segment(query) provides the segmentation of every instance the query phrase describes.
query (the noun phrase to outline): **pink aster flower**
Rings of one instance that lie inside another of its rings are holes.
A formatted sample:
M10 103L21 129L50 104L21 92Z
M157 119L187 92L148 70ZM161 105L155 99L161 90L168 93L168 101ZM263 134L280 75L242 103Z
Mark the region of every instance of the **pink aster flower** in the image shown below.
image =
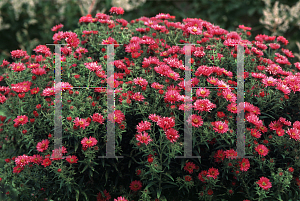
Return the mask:
M117 199L114 199L114 201L129 201L124 197L120 197L122 196L118 197Z
M190 173L188 174L192 174L194 169L196 169L196 167L194 163L192 162L187 162L184 167L184 170L188 172Z
M167 72L167 77L168 77L176 81L180 78L180 75L174 71L170 70Z
M151 137L147 134L149 133L144 132L144 134L140 133L136 135L135 136L137 141L139 141L141 143L145 143L147 145L149 145L147 144L153 140L149 138Z
M259 119L256 115L252 114L251 114L247 116L246 119L248 122L253 124L257 126L258 126L262 125L262 121L260 120Z
M207 177L211 177L215 179L217 179L217 177L219 174L219 173L218 169L211 167L213 168L209 168L208 171Z
M280 48L280 44L276 43L270 43L269 45L271 48L275 50Z
M296 128L290 128L292 129L288 129L287 133L290 137L291 140L291 138L297 141L300 140L300 130L299 130Z
M50 31L55 31L53 32L57 31L65 25L59 24L57 25L56 25L50 29L52 30Z
M277 80L272 77L266 77L268 78L263 78L261 82L266 85L265 86L265 87L270 86L275 86L277 82Z
M222 93L223 97L228 101L232 102L236 102L237 98L236 98L235 94L234 94L229 90L223 90Z
M218 151L214 154L215 162L219 163L225 159L225 153L221 148L220 150L216 150Z
M23 168L25 167L19 166L18 165L13 168L13 173L17 173L18 174L25 169Z
M272 185L268 178L264 177L261 177L259 181L256 182L259 186L265 190L267 190L272 187Z
M45 167L49 166L53 163L52 162L49 158L47 158L43 160L42 165Z
M103 70L101 65L99 64L98 66L97 62L91 62L89 63L84 63L85 67L89 69L91 71L99 71Z
M139 123L140 124L136 126L137 131L140 133L142 133L142 132L147 130L151 130L151 123L147 121L143 121Z
M275 131L282 128L283 125L282 124L279 120L278 121L274 121L269 124L269 127L270 129Z
M13 58L17 58L24 57L28 55L26 51L20 50L14 50L9 53L11 53L11 57Z
M242 171L246 171L250 168L250 164L249 159L245 158L243 158L242 161L239 162L241 172Z
M29 156L28 156L24 154L25 155L19 156L16 158L15 159L15 163L18 165L23 167L23 166L27 165L30 161L30 160Z
M190 125L191 123L193 127L198 127L203 125L203 119L201 118L202 117L195 114L192 114L188 119L187 121Z
M174 104L175 102L180 100L180 95L178 91L176 90L168 90L165 94L164 98L166 101L172 103L170 104Z
M13 120L17 125L23 124L21 125L23 125L27 123L28 121L28 117L25 115L21 115L23 116L17 116L17 118Z
M199 97L200 96L204 98L209 96L210 92L211 91L205 88L197 88L196 93L197 96Z
M293 124L293 128L296 128L300 130L300 122L299 121L295 121Z
M232 113L237 113L237 104L236 103L232 103L227 106L227 110L231 112Z
M14 70L16 72L20 72L25 70L26 68L24 64L22 63L14 63L10 65L12 70Z
M259 130L255 129L251 129L251 136L255 137L256 138L260 138L261 136L261 134Z
M42 76L40 75L46 74L46 70L43 68L35 68L31 70L31 73L37 75Z
M187 30L188 32L194 35L201 35L202 33L202 32L198 27L192 26L193 27L188 27Z
M175 126L175 122L173 118L169 117L163 117L159 119L157 123L157 125L163 129L164 131L170 128Z
M180 110L189 111L192 109L192 104L188 104L184 103L186 104L181 104L178 109Z
M46 150L47 150L49 144L49 140L47 139L43 140L41 141L43 142L38 142L36 147L37 149L37 151L42 152Z
M224 151L224 152L226 156L226 158L233 159L237 158L237 152L235 150L231 149L229 150Z
M193 106L196 109L194 110L202 111L200 112L204 111L209 112L214 108L216 108L216 105L210 102L211 101L207 99L199 100L200 99L196 100L196 101Z
M85 119L80 118L79 120L79 117L76 117L74 121L73 121L77 127L80 126L80 128L83 128L83 131L87 125L88 127L90 123Z
M90 136L89 139L86 137L83 138L81 142L82 146L87 147L91 147L96 145L98 141L97 142L96 138Z
M151 84L151 87L155 89L162 89L164 86L156 82L155 82Z
M124 14L124 9L121 7L111 7L110 11L109 11L111 14L122 15Z
M105 124L103 123L104 121L104 119L102 115L98 113L94 113L92 117L91 115L91 117L94 122L97 122L101 124Z
M168 140L172 143L176 142L179 137L178 132L178 131L173 128L169 128L171 129L167 129L165 132L165 134Z
M78 159L75 155L71 155L73 156L67 156L66 159L70 164L77 163Z
M149 119L155 122L159 122L158 121L161 117L161 116L154 114L150 114L149 117Z
M142 47L138 44L140 43L135 42L137 43L129 43L125 48L125 52L132 53L138 52L141 48Z
M134 180L136 181L132 181L130 184L130 186L129 186L132 191L137 191L141 189L142 187L142 182L140 181Z
M147 80L140 77L136 78L133 80L135 84L136 84L142 87L147 85L148 84Z
M275 88L281 91L285 94L288 94L289 95L291 91L288 86L285 85L281 83L276 83L276 85L277 87Z
M108 118L112 123L113 121L118 123L121 124L124 119L125 121L125 116L122 112L122 111L119 110L115 110L114 113L110 113L108 114Z
M214 130L219 133L224 133L228 131L228 125L226 123L219 121L215 121L217 122L212 122L213 127L214 125Z
M31 161L29 161L36 164L40 164L41 163L43 159L42 156L38 155L34 155L31 157Z
M257 145L259 146L255 147L255 150L260 154L258 155L265 156L267 155L269 151L266 146L261 144L262 145Z
M45 88L42 93L43 96L54 96L55 94L55 87L50 87L52 88Z
M132 99L136 100L137 101L143 101L145 99L143 95L139 92L135 93L134 92L134 96L133 94Z
M285 130L283 129L278 129L277 131L276 129L276 134L279 136L283 136L285 134Z

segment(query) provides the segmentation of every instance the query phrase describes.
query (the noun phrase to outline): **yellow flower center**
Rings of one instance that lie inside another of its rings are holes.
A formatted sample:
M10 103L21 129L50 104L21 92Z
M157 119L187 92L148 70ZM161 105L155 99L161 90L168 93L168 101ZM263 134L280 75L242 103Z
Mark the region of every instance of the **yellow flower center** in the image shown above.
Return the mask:
M195 123L198 123L199 122L198 119L193 119L194 124Z
M23 118L20 118L19 121L23 121Z
M195 32L198 30L195 28L192 30Z
M223 128L223 126L221 125L219 125L219 129L222 130Z

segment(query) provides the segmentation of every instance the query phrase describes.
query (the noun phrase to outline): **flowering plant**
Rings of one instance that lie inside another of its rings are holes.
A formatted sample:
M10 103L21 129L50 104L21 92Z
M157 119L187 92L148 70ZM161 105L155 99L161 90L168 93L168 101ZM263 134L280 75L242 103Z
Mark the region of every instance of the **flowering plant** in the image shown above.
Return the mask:
M19 50L10 53L17 61L11 64L4 60L1 66L8 68L2 77L10 87L1 87L2 93L0 99L7 116L1 117L1 158L5 158L5 169L0 172L1 182L12 185L18 190L20 199L29 200L111 200L119 201L132 200L196 200L225 200L240 199L255 200L294 199L299 192L299 160L298 156L300 133L299 109L300 73L292 73L300 70L300 62L292 64L293 54L287 49L282 48L289 42L282 36L257 35L252 42L246 39L251 35L249 27L241 26L235 31L229 32L204 20L186 18L183 23L168 21L176 18L168 14L159 14L151 18L144 17L128 22L117 17L125 12L121 9L112 7L111 12L113 17L99 12L94 19L90 14L79 19L80 27L73 32L59 31L64 25L53 26L55 44L65 41L67 45L61 48L62 82L58 83L62 89L62 147L54 149L54 120L55 112L53 108L55 94L54 79L55 60L54 55L46 45L39 45L34 50L38 55L29 56L25 51ZM244 104L245 120L245 155L254 158L240 157L236 149L236 133L237 127L235 117L238 112L236 82L238 44L245 48L244 69L245 100ZM192 126L192 140L193 156L201 156L201 158L174 158L184 153L184 123ZM97 158L106 154L105 148L108 144L108 122L115 123L115 155L125 158ZM116 68L113 77L106 74L108 62L107 47L110 43L114 45L114 59L113 64ZM107 97L113 93L105 88L109 85L113 88L117 100L113 112L108 108ZM192 90L192 97L185 96L185 89L188 82L197 89ZM191 44L191 59L185 62L186 47L180 45ZM191 80L185 80L186 66L190 62L192 75ZM195 114L185 117L184 112L193 110Z

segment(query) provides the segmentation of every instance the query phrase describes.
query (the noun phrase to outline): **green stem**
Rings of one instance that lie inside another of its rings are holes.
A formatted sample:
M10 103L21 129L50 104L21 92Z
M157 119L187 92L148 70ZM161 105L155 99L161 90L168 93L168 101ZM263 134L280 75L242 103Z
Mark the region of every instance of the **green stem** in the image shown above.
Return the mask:
M247 189L247 184L245 182L243 178L242 177L242 181L245 187L246 191L247 194L250 199L250 194L248 188Z

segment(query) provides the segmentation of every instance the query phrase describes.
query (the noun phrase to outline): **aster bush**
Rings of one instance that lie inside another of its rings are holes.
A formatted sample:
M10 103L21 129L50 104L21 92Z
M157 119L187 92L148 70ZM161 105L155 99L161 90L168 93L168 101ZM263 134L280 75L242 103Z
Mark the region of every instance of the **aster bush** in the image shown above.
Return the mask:
M68 44L61 48L62 125L63 147L54 150L54 121L55 89L54 84L55 54L46 45L39 45L34 50L38 55L29 56L24 50L11 51L11 55L17 61L10 63L4 60L1 66L7 71L2 77L10 87L2 87L0 100L7 116L1 116L1 157L7 162L0 173L1 183L15 187L21 200L146 200L275 200L295 200L299 195L299 155L300 123L299 119L300 63L293 62L293 53L285 48L289 41L282 36L257 35L254 41L248 41L252 28L241 25L234 31L228 31L201 19L187 18L180 22L174 22L175 16L161 13L151 18L144 17L128 22L120 17L124 12L121 8L112 7L110 16L99 12L94 19L90 14L79 19L79 28L73 31L60 31L63 25L53 26L53 40L55 44ZM239 157L237 151L236 116L238 112L237 97L237 45L244 46L244 68L245 154L253 158ZM192 126L193 154L202 158L174 158L184 155L184 113L192 109L192 115L187 118L186 123ZM106 155L107 129L108 121L115 123L115 154L125 158L97 158ZM185 47L191 43L191 75L192 97L185 97L186 80ZM107 77L107 44L114 44L114 77ZM115 112L110 114L107 105L107 92L106 88L109 83L115 88Z

